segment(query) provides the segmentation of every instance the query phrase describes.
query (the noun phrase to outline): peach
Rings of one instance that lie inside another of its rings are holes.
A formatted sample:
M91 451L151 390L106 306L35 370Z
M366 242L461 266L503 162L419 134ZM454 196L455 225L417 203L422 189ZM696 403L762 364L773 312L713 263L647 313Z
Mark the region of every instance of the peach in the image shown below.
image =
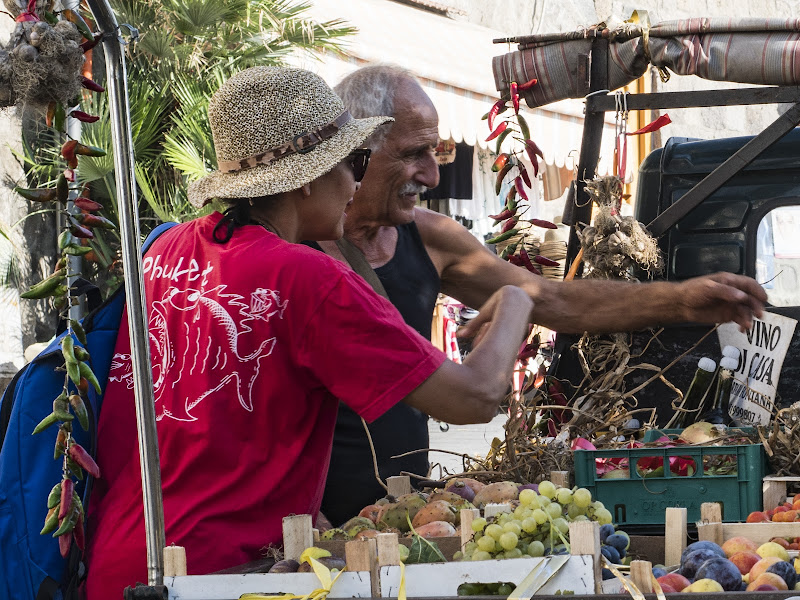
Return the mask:
M783 561L788 561L789 559L788 551L780 544L773 542L767 542L759 546L756 552L763 557L777 557Z
M764 572L752 581L747 587L747 591L754 591L762 585L771 585L775 587L779 590L786 590L789 588L783 578L773 573Z
M749 514L746 520L747 524L748 523L769 522L770 518L765 512L759 511L754 511Z
M758 544L755 542L743 536L736 536L725 541L721 546L727 557L729 558L734 554L741 552L755 552L758 548Z
M658 583L663 586L667 585L673 588L676 592L680 592L685 588L689 586L691 582L685 577L676 572L672 572L657 578Z
M750 582L752 582L760 575L765 572L772 565L778 562L782 562L781 558L774 556L769 556L761 559L751 567L749 574Z
M741 552L738 552L730 556L729 560L734 563L742 574L743 575L749 573L754 565L763 559L756 553L751 551L745 551Z
M723 592L724 590L721 584L714 580L706 578L697 580L684 589L682 593L704 593Z
M665 594L676 593L677 593L677 589L676 591L671 585L664 583L666 584L658 584L660 585L662 590Z
M769 541L775 543L776 543L782 546L786 549L788 549L790 544L785 538L778 537L774 537L769 540Z

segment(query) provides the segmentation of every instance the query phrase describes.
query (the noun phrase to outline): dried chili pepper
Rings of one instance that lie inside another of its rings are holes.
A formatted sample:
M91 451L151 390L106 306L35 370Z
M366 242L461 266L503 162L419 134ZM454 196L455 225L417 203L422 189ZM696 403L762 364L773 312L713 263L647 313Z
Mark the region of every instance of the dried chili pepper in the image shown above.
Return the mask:
M115 225L110 220L98 215L86 213L81 213L83 214L74 215L75 220L86 227L92 228L115 229Z
M91 38L81 43L80 46L84 53L85 53L92 49L103 39L103 33L98 33Z
M58 422L58 420L54 414L50 413L40 421L34 429L32 435L38 434L46 429L50 426Z
M514 180L514 185L520 197L527 201L528 201L528 197L524 189L524 183L521 177L517 176Z
M94 40L94 35L86 22L78 12L70 9L63 9L60 14L68 21L75 24L81 34L88 40Z
M95 201L82 196L75 199L74 204L82 210L88 211L103 210L103 205Z
M531 181L526 168L522 163L518 164L519 173L523 180L523 181L527 187L532 188Z
M78 163L75 151L79 143L75 140L67 140L62 146L61 151L61 155L66 161L69 167L73 169L76 168Z
M530 138L530 132L529 127L525 118L520 114L517 115L517 120L523 140L526 140Z
M500 213L496 215L489 215L489 217L495 221L495 225L502 221L514 216L515 213L509 209L506 209Z
M71 218L70 221L71 221L70 232L76 237L84 239L93 239L94 235L91 230L81 225Z
M506 121L503 121L492 131L485 141L490 141L496 138L502 134L507 129L508 125Z
M99 120L100 118L99 116L91 115L85 112L78 110L72 110L69 115L79 121L87 123L93 123Z
M79 364L79 368L81 376L87 380L94 388L98 394L102 393L102 389L100 385L98 380L92 370L86 362L80 361Z
M57 200L62 203L66 203L68 199L69 195L69 182L66 177L62 172L58 177L56 186L57 196Z
M533 78L524 83L518 85L518 91L526 91L530 89L535 85L538 83L538 79L534 78Z
M490 239L485 242L487 244L495 244L506 240L514 236L519 231L513 228L512 230L504 232Z
M517 206L517 193L516 189L513 185L509 190L506 199L505 205L506 209L512 211L516 212Z
M69 397L69 403L75 413L79 423L84 431L89 431L89 420L87 408L82 398L77 394L71 394Z
M506 138L512 131L513 129L507 128L498 136L495 142L496 143L495 152L497 154L499 154L502 146Z
M83 520L83 515L79 515L76 523L75 527L72 532L75 542L77 546L80 550L84 550L85 546L85 536Z
M54 449L54 460L56 460L64 454L66 450L66 441L67 433L63 426L58 431L56 442Z
M533 257L533 261L541 265L555 267L559 266L561 265L557 262L541 255L537 255Z
M89 455L83 447L76 443L74 443L69 447L68 452L69 458L95 478L100 478L100 470L93 458Z
M66 277L66 269L60 269L45 279L34 285L28 290L20 295L21 298L30 299L40 299L48 297L54 294L57 288Z
M40 535L44 535L51 532L55 531L58 525L58 504L48 510L42 530L40 531Z
M524 267L529 271L535 273L542 274L535 266L531 260L529 255L525 248L521 248L520 254L522 261Z
M81 76L81 85L86 89L96 92L101 93L105 91L105 88L92 80L84 76Z
M15 187L14 191L24 198L28 200L42 202L49 202L55 200L57 196L57 190L54 188L40 188L30 189Z
M505 111L507 107L505 100L502 99L495 102L487 114L488 125L491 132L494 128L494 119L500 114Z
M495 184L495 190L496 194L499 194L506 176L513 166L512 162L507 162L500 170L497 174Z
M530 219L530 223L535 226L542 228L549 229L558 229L557 225L549 221L538 219Z
M95 157L102 157L107 155L107 151L105 149L94 146L77 143L75 150L75 154L88 156Z
M54 485L50 492L48 496L47 504L48 510L59 506L60 502L62 481L60 481Z
M519 114L519 100L518 87L516 82L512 81L510 85L510 91L511 99L515 114Z
M72 496L74 488L74 483L71 478L65 477L62 482L60 497L59 520L63 519L69 515L72 504Z
M502 153L497 156L491 167L491 172L497 172L501 170L510 160L510 155L506 153Z
M48 105L46 113L46 117L45 122L47 127L52 127L55 113L55 109L57 102L51 101Z
M506 221L503 225L501 229L501 233L504 233L510 230L515 227L518 221L517 219L512 217L507 220Z
M78 320L74 319L70 319L70 325L78 340L81 344L85 345L88 343L85 331L82 325ZM77 353L78 347L75 347L74 350L76 357L80 360L86 360L86 358L79 357ZM87 358L89 353L84 349L81 349L86 353Z

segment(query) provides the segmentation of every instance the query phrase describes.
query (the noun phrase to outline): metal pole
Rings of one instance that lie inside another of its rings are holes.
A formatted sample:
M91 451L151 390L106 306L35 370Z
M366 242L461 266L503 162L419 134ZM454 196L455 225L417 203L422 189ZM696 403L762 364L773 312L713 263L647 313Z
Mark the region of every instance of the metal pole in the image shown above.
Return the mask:
M148 574L148 585L155 586L163 584L163 553L165 538L161 484L148 333L148 324L141 267L140 236L137 214L137 198L134 175L133 146L130 121L125 58L116 20L107 0L87 0L99 29L106 36L103 42L107 71L107 89L112 129L116 183L129 328L143 492Z

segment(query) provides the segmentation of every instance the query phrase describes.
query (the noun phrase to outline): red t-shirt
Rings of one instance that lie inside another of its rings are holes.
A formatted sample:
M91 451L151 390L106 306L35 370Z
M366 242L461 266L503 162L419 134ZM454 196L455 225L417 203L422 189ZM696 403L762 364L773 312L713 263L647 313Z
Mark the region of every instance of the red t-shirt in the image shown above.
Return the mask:
M318 514L329 460L338 398L370 422L410 393L440 366L446 357L406 324L391 304L373 292L359 276L337 261L305 246L286 243L257 225L239 228L227 244L213 243L210 234L222 215L216 213L169 230L158 239L143 261L163 494L166 542L186 547L189 574L205 574L257 559L266 545L281 543L281 517L291 514ZM103 476L96 483L89 509L88 581L85 588L89 600L121 598L124 586L147 581L142 489L126 314L117 343L98 427L98 462Z

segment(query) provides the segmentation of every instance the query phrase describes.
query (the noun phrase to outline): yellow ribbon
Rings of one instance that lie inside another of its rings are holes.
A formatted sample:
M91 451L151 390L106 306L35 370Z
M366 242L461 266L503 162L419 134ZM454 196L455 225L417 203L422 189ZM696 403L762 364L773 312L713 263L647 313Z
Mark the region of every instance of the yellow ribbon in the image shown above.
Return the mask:
M330 593L331 589L341 575L345 572L346 568L341 570L334 579L331 576L331 571L321 563L313 558L309 558L310 564L322 587L314 590L308 594L301 596L288 593L281 595L270 595L258 593L248 593L240 595L239 600L325 600ZM403 591L403 598L399 600L405 600L405 592L401 578L401 588Z

